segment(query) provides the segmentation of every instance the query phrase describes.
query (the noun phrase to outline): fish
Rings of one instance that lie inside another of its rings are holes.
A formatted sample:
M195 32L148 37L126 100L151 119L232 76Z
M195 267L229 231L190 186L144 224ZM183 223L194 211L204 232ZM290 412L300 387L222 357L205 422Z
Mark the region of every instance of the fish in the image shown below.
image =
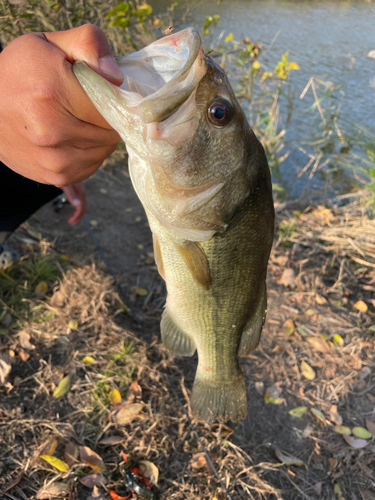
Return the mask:
M146 212L153 239L155 260L160 274L166 282L167 296L161 319L161 335L163 343L174 356L191 356L197 351L198 363L191 395L191 407L195 416L206 421L238 421L246 417L248 405L245 380L239 364L239 357L246 356L257 346L265 319L267 304L266 281L267 266L274 235L274 211L270 172L263 147L252 130L223 69L204 51L199 33L193 28L186 28L156 41L140 50L117 60L124 76L124 82L119 88L105 80L82 62L75 62L73 70L82 87L105 120L119 133L127 147L130 177L134 188Z

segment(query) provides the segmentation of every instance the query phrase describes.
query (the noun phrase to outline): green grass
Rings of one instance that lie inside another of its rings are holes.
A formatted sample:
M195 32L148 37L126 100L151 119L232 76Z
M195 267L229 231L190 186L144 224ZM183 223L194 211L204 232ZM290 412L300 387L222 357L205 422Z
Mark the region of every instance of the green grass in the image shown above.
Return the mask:
M0 317L8 310L21 326L25 322L31 320L43 321L54 313L50 311L46 311L44 307L40 305L39 301L42 295L37 293L36 288L41 282L45 282L47 286L47 294L52 291L52 287L62 275L62 269L58 261L58 256L44 255L41 250L23 258L18 262L5 269L0 271Z
M136 353L133 341L126 345L123 341L117 350L112 351L108 356L109 361L104 367L99 369L95 364L91 365L96 375L101 377L95 383L92 392L94 399L97 404L92 410L98 409L97 406L102 410L104 405L110 411L111 404L110 395L110 391L117 388L123 397L127 389L132 380L137 367L133 357Z

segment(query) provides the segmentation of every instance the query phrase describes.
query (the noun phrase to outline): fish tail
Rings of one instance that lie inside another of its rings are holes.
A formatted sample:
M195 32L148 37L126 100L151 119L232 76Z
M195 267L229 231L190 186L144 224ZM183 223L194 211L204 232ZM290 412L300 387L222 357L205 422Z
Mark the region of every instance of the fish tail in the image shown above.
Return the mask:
M212 422L216 420L224 422L229 420L236 422L246 417L247 413L247 401L244 377L241 374L231 385L211 385L209 381L196 379L193 388L191 402L193 413L197 416L208 422Z

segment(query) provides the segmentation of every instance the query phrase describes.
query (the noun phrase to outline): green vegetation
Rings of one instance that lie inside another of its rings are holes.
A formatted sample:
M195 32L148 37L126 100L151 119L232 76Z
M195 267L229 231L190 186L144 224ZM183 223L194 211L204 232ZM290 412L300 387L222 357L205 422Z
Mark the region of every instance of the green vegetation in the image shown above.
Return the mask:
M46 249L41 245L37 250L29 248L31 251L17 263L5 269L0 271L0 321L2 321L7 313L11 315L12 321L18 327L22 327L26 321L35 321L39 322L45 320L50 316L51 312L44 307L40 307L40 299L44 297L48 291L50 291L61 275L62 268L59 261L58 256L46 253Z
M236 40L232 33L223 33L212 43L213 28L220 25L220 16L214 13L206 18L201 30L207 45L210 41L213 48L212 56L222 65L230 69L231 79L235 81L236 92L248 114L251 125L265 147L273 177L275 195L287 197L279 165L290 155L284 146L292 111L291 100L291 73L300 69L287 52L281 55L274 68L267 68L262 59L264 48L248 39ZM65 30L89 22L97 25L105 31L115 55L122 55L138 49L158 36L172 24L179 25L173 18L177 3L172 4L164 15L155 16L151 5L141 1L121 2L111 0L104 4L98 0L82 0L76 4L60 0L33 0L29 2L1 2L0 7L0 29L3 41L7 43L17 36L29 32ZM306 120L315 120L317 134L305 145L301 145L301 149L306 155L306 165L298 175L305 175L310 179L317 174L327 182L327 188L348 192L362 188L366 189L368 204L375 205L374 140L363 130L350 130L341 123L340 112L343 90L329 83L312 77L300 98L312 91L314 103L307 111Z

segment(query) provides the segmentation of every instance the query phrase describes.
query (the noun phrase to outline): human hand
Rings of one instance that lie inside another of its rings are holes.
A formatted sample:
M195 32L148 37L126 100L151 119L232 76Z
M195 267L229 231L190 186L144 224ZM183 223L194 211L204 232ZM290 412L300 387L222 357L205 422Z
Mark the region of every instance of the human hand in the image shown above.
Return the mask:
M86 193L86 189L83 183L80 183L70 186L63 187L62 189L66 197L71 205L75 207L75 210L73 214L68 220L68 224L74 225L82 219L86 212L87 206Z
M87 25L67 31L41 34L29 34L21 36L9 44L0 55L0 160L11 169L26 177L41 183L50 184L60 187L75 184L89 177L115 149L120 137L108 124L97 111L79 84L72 71L72 63L77 60L85 61L91 68L116 85L120 85L123 78L120 70L111 55L107 40L100 29L92 25Z

